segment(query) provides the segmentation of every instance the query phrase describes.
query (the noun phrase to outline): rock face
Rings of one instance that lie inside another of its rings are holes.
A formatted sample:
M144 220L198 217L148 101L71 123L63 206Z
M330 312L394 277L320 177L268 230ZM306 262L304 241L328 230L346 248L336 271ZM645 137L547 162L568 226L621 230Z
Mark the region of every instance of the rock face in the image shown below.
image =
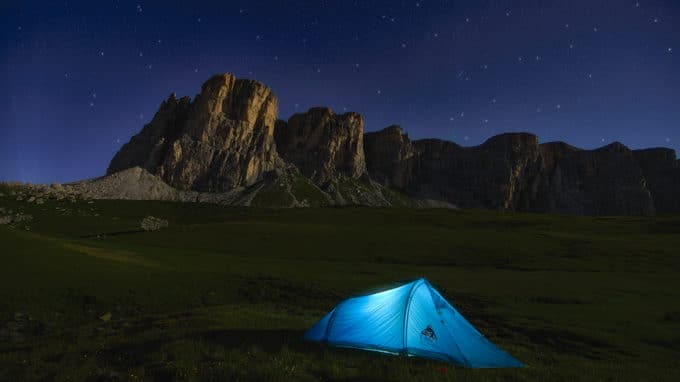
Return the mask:
M264 174L274 170L280 162L274 143L274 126L278 113L278 100L269 88L256 81L236 79L231 73L212 77L202 87L201 93L191 103L187 97L179 100L173 95L164 102L152 121L116 154L106 173L111 174L130 167L139 166L160 177L170 185L178 189L217 192L229 191L237 187L247 187L262 179Z
M181 134L187 119L191 106L190 100L187 96L178 100L173 92L167 100L163 101L158 111L150 123L144 126L141 132L130 139L116 154L108 167L107 175L138 166L154 173L159 173L162 168L170 144L178 139Z
M465 148L454 143L436 139L426 139L411 142L398 126L391 126L382 131L366 134L366 155L369 175L377 181L400 190L417 199L438 200L444 201L460 207L515 209L526 186L525 179L537 160L539 149L537 136L529 134L503 134L490 139L480 146Z
M317 107L291 117L288 121L278 120L278 100L269 88L257 81L238 79L228 73L210 78L193 101L187 97L178 99L174 94L162 103L154 118L115 155L105 177L47 189L32 198L22 194L16 198L38 203L45 198L94 198L157 199L275 207L342 205L404 206L486 208L505 210L594 215L650 214L680 211L680 164L673 150L660 148L633 151L618 142L593 150L583 150L561 142L539 144L537 136L526 133L499 134L476 147L463 147L451 142L435 139L411 140L398 125L364 135L364 118L356 113L335 114L329 108Z
M381 131L366 134L366 159L369 176L384 185L398 189L415 199L441 200L460 207L591 215L635 215L680 211L680 203L677 196L680 192L680 167L674 151L667 149L656 149L632 151L618 142L595 150L582 150L561 142L553 142L539 145L537 136L525 133L505 134L493 137L477 147L462 147L454 143L435 139L412 141L395 125Z
M538 138L530 134L503 134L489 139L481 145L476 147L464 148L451 142L430 139L413 142L417 153L413 168L412 184L409 188L409 192L423 198L445 200L460 207L474 208L515 209L525 186L524 181L530 168L535 161L538 153Z
M618 142L595 150L580 150L562 143L550 143L541 145L541 154L538 168L529 180L531 187L519 209L540 212L598 215L630 215L653 214L655 210L652 194L647 187L644 175L631 150Z
M386 186L401 189L405 188L411 181L411 177L413 173L413 167L415 155L415 149L407 134L403 134L403 129L397 125L392 125L381 131L366 133L364 137L365 156L371 160L366 161L367 169L372 179Z
M339 115L334 113L328 108L317 107L309 109L307 113L294 114L287 122L279 121L276 127L276 142L279 153L283 159L292 163L299 168L302 174L319 184L324 184L340 174L350 178L359 178L367 173L364 152L364 120L362 116L352 112Z
M680 161L676 159L676 154L674 150L665 148L651 148L653 149L637 150L633 151L633 155L643 173L647 187L651 192L656 210L660 212L669 213L676 213L680 212Z

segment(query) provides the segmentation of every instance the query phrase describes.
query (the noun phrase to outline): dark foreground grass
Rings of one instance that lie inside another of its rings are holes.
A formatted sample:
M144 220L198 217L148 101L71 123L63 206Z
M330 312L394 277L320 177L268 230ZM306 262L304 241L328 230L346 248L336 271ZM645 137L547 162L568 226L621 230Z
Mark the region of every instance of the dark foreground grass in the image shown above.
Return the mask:
M628 218L582 218L471 211L348 208L269 210L172 203L105 201L69 203L51 202L37 206L2 197L0 205L34 215L34 221L14 227L0 226L0 381L38 380L197 380L408 381L607 380L680 380L680 217ZM423 276L441 290L487 337L529 365L526 369L472 370L432 361L326 347L300 340L305 330L347 296ZM159 232L137 232L138 223L146 214L168 219L171 226Z

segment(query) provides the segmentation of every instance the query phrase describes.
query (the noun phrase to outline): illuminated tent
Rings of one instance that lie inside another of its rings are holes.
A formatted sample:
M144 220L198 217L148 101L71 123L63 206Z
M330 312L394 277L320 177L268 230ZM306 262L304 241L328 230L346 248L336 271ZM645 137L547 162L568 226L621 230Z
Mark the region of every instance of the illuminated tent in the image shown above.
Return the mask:
M326 342L335 346L363 349L387 353L430 358L476 368L522 367L525 365L489 341L474 327L424 279L420 279L398 287L373 294L351 298L343 301L311 328L305 335L306 340Z

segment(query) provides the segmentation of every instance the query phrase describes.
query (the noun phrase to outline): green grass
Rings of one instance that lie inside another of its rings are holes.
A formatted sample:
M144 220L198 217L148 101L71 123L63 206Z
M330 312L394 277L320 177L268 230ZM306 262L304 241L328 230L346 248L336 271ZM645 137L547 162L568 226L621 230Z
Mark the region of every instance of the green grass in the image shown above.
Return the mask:
M32 318L21 328L21 339L0 338L0 381L49 380L198 380L467 381L680 380L677 361L680 349L680 216L592 218L472 211L359 208L270 210L184 203L103 201L73 203L49 201L40 206L12 200L4 187L0 206L33 215L31 223L0 227L0 332L19 312ZM334 306L351 295L422 276L427 278L489 338L530 366L524 369L472 370L433 361L327 347L299 340L303 332ZM134 232L145 214L167 219L171 226L158 232ZM110 312L108 322L98 318Z

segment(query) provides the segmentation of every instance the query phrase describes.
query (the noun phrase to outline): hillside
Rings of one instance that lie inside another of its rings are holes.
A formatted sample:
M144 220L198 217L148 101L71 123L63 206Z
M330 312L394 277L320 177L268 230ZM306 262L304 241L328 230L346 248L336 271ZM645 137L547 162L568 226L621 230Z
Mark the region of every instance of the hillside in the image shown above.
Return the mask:
M0 205L4 216L12 215L12 223L0 225L0 281L0 380L331 380L419 381L488 380L677 380L680 376L674 365L680 353L679 257L680 221L677 217L610 218L567 217L474 210L434 210L391 208L341 208L267 209L150 201L45 199L41 204L8 197L22 188L0 186ZM417 277L427 277L484 334L530 366L520 370L469 370L431 361L336 349L300 341L301 334L336 304L349 296ZM148 215L169 223L158 231L143 231L139 224Z

